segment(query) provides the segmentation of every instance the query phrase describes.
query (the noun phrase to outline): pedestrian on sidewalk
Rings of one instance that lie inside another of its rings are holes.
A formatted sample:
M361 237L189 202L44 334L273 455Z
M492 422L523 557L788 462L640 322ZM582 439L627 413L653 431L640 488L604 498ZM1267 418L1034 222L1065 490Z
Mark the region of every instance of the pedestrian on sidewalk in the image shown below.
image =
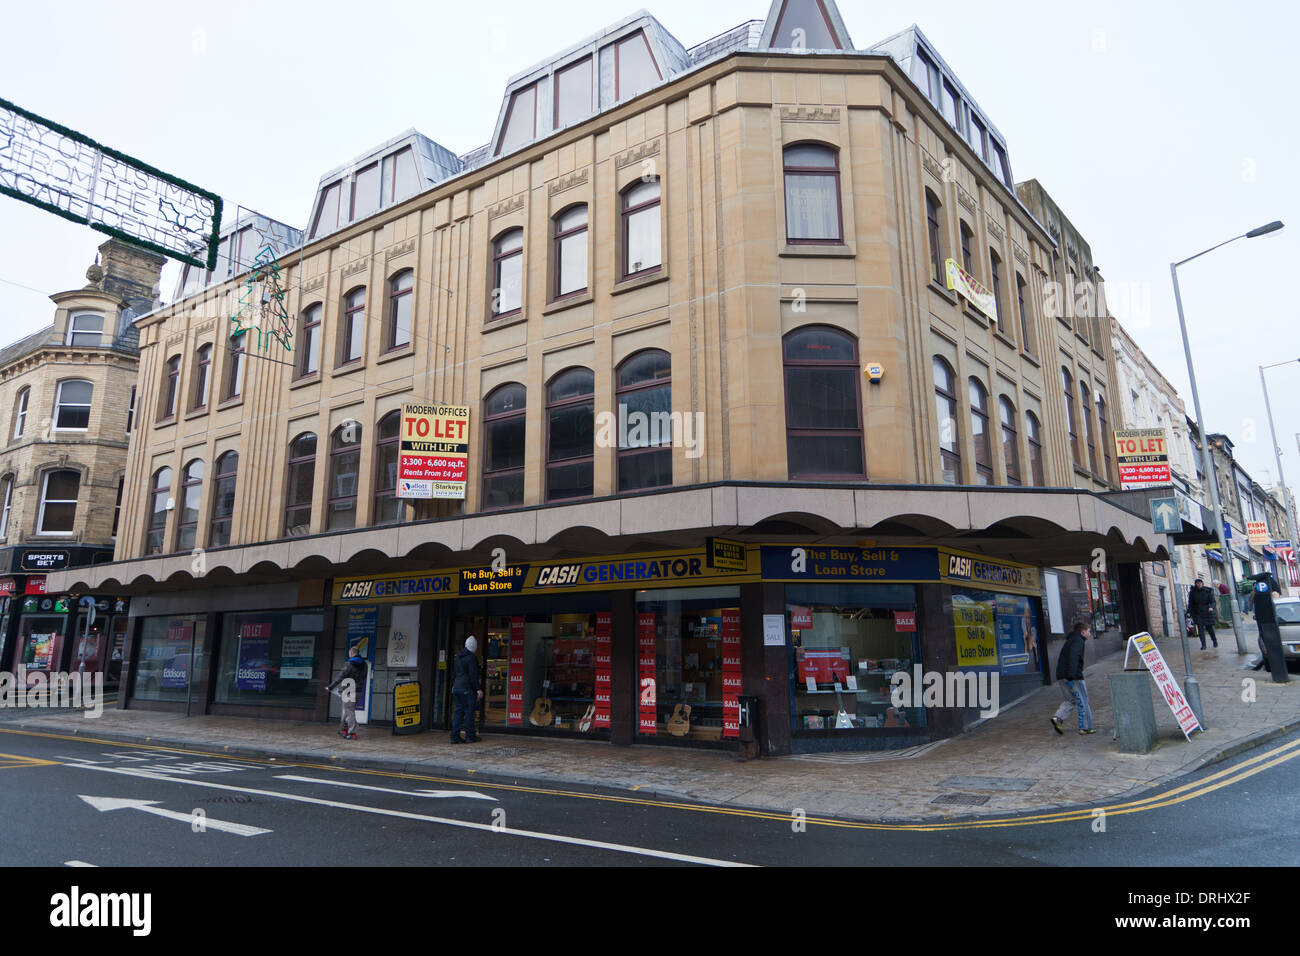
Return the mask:
M453 745L462 743L460 735L463 726L466 736L466 742L474 743L481 739L476 735L474 710L483 693L480 687L479 663L477 657L477 640L473 634L466 638L463 650L455 656L453 667L453 682L452 689L454 709L450 741Z
M326 689L331 692L340 687L341 711L341 724L338 734L346 740L357 740L356 730L357 724L355 713L357 695L364 686L367 673L367 662L360 654L360 646L354 645L349 648L349 656L347 662L337 677Z
M1080 735L1090 735L1096 732L1092 727L1092 715L1084 675L1084 652L1086 640L1091 639L1091 626L1085 621L1080 620L1075 623L1075 628L1067 636L1059 657L1056 674L1064 699L1054 716L1050 719L1054 730L1059 734L1064 734L1063 722L1072 710L1077 712Z
M1189 592L1187 603L1188 613L1196 625L1201 644L1201 650L1206 650L1206 634L1207 630L1215 648L1218 648L1217 637L1215 633L1216 616L1214 592L1204 585L1203 579L1198 578Z

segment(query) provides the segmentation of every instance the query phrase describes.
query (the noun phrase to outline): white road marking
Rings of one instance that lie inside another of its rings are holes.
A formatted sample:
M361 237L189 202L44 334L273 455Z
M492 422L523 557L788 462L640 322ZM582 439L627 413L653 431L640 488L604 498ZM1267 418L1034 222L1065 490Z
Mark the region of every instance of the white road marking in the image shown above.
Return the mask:
M66 861L63 865L71 867L98 868L98 865L76 860Z
M94 765L83 768L139 778L268 797L335 808L500 834L666 859L674 861L721 867L751 867L749 864L579 838L432 816L423 814L346 803L289 793L257 789L186 778L178 778L132 769Z
M461 798L487 800L493 802L499 802L493 797L473 791L437 790L420 790L408 791L354 783L291 775L278 775L276 779L343 787L410 796L419 796L438 799Z
M172 820L192 825L198 819L202 819L202 829L211 829L247 837L273 832L272 830L205 817L196 818L194 814L169 810L156 806L161 801L150 801L127 798L98 797L79 795L82 800L101 812L106 812L126 808L133 809ZM155 777L155 779L173 779L168 777ZM97 767L94 769L111 769Z

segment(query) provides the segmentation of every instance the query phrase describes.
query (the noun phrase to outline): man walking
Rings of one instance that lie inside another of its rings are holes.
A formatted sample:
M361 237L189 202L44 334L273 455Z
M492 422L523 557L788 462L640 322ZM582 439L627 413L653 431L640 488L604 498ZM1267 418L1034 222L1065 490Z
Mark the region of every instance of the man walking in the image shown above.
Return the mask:
M360 654L359 646L350 646L348 660L338 676L325 690L332 692L336 687L340 687L341 711L341 724L338 734L346 740L357 740L355 708L357 696L364 687L367 673L367 662Z
M1218 646L1214 628L1216 621L1215 601L1214 592L1204 585L1203 579L1198 578L1189 592L1187 606L1189 615L1196 625L1201 644L1201 650L1206 650L1206 634L1207 630L1215 648Z
M460 734L463 726L466 734L466 742L478 742L480 738L476 735L474 710L477 703L483 696L479 680L479 666L476 654L477 644L475 636L470 635L466 640L462 651L455 656L453 667L453 682L452 689L454 709L450 743L461 744Z
M1086 640L1091 638L1091 626L1085 622L1077 621L1074 629L1066 638L1058 660L1056 675L1063 693L1064 701L1050 721L1057 734L1064 734L1063 721L1072 709L1077 712L1080 735L1091 735L1096 732L1092 727L1092 715L1084 675L1084 650Z

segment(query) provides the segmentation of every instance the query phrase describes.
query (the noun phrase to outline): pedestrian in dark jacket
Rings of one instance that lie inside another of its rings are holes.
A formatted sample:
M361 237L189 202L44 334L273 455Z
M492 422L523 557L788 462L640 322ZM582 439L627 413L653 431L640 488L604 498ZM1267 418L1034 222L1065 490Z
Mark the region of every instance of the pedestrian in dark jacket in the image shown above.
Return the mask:
M1079 733L1084 736L1096 733L1092 726L1092 715L1084 675L1084 655L1085 643L1091 636L1091 626L1085 622L1079 621L1072 632L1067 635L1058 660L1056 676L1061 687L1064 701L1050 721L1057 734L1064 734L1063 722L1072 710L1077 712Z
M452 691L454 709L450 743L455 744L463 743L460 736L463 726L466 736L466 742L477 742L480 738L476 735L474 711L478 700L482 699L483 693L480 687L480 674L477 656L477 639L471 634L465 641L464 649L454 658Z
M367 662L359 653L359 647L355 645L349 649L348 660L338 676L326 689L331 692L336 688L340 688L341 710L341 724L338 734L346 740L357 740L355 711L357 696L364 687L367 673Z
M1206 650L1206 636L1207 630L1215 648L1218 646L1214 628L1216 622L1215 599L1214 592L1204 585L1204 580L1198 578L1189 592L1187 604L1188 613L1197 627L1202 650Z

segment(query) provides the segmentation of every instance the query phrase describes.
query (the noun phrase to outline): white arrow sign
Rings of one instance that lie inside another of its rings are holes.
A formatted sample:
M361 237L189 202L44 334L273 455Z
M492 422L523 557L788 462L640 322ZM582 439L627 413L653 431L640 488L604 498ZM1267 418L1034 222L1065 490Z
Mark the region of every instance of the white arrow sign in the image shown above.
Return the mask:
M299 782L320 784L412 796L418 796L439 799L460 798L477 799L497 802L493 797L473 791L433 790L428 789L411 791L386 788L368 785L290 775L279 775L275 778Z
M203 829L211 829L247 837L273 832L267 829L204 817L197 817L193 814L169 810L156 806L160 801L150 801L126 798L114 798L79 795L81 799L99 811L104 812L127 808L134 809L157 816L191 825L197 820L201 820Z

